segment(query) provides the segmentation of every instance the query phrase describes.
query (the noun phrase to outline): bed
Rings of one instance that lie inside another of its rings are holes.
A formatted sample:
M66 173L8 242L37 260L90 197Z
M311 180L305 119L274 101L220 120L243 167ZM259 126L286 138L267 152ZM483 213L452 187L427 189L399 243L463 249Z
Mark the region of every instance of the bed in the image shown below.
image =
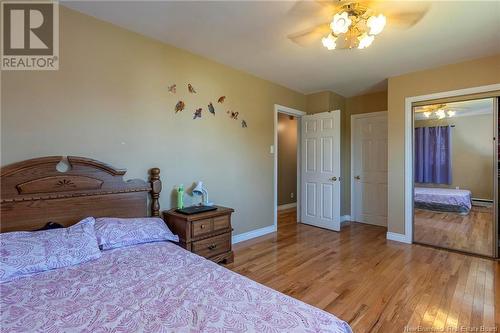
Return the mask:
M99 259L72 266L41 272L0 284L1 298L0 302L1 332L9 332L324 332L345 333L352 332L348 324L328 313L252 281L210 261L189 252L170 242L154 242L104 251ZM78 157L67 157L71 169L63 173L55 170L62 157L55 156L29 160L2 168L1 232L37 230L49 221L68 226L87 216L103 217L108 216L124 217L159 216L159 197L161 189L160 171L157 167L150 170L150 182L139 180L123 181L124 171L94 160Z
M471 192L467 190L441 188L437 188L415 187L414 203L416 208L444 212L456 212L462 214L467 214L470 212L472 205Z

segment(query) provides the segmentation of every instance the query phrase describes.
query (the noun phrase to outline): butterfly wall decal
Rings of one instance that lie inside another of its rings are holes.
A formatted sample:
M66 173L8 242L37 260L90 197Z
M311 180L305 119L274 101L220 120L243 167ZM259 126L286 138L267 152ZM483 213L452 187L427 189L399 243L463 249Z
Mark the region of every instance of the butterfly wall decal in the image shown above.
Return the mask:
M177 113L183 111L185 108L185 103L182 100L178 101L178 102L175 107L175 113Z
M193 119L201 118L202 114L202 108L199 108L195 110L194 114Z
M227 112L231 118L232 119L237 120L238 118L239 112L229 111L227 111Z
M208 105L208 109L210 113L212 113L215 117L215 109L211 101Z
M188 91L193 94L196 94L197 93L193 86L190 84L188 84Z
M175 106L175 113L181 112L185 110L187 104L183 100L179 100ZM202 108L196 108L193 114L193 119L202 118L202 114L203 110ZM228 110L227 113L232 120L238 120L239 112L231 111L233 110ZM168 86L168 92L172 94L176 94L177 90L177 86L174 82L174 84ZM211 101L207 106L208 111L215 116L216 112L214 105ZM192 94L196 94L197 92L191 83L187 83L188 92ZM227 100L225 94L217 99L217 103L222 104ZM241 128L247 128L248 126L246 120L241 119Z

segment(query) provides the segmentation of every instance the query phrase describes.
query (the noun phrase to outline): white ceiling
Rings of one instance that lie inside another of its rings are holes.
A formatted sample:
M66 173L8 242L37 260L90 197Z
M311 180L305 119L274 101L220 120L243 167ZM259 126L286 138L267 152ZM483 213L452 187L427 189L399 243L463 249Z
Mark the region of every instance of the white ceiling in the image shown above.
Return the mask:
M364 50L344 50L328 51L318 42L306 47L298 46L287 39L287 35L314 26L319 18L313 14L320 5L313 2L302 4L299 11L294 1L229 1L175 2L155 1L149 2L123 1L72 1L63 3L66 6L153 38L269 80L303 93L331 90L347 97L371 91L384 90L386 86L386 78L410 72L500 53L500 1L430 2L430 10L420 22L408 30L399 30L389 25L369 48ZM412 7L415 3L405 2L404 6Z

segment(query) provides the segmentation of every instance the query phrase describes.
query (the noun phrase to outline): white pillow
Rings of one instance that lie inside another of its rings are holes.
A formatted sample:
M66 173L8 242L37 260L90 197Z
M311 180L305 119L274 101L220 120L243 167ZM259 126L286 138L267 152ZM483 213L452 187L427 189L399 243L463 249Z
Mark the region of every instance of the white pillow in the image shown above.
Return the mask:
M96 259L102 256L98 246L94 227L95 221L94 217L89 217L68 228L63 228L29 232L10 232L0 234L0 282L4 282L9 281L17 277L58 268L74 265Z
M179 242L178 236L173 234L162 219L157 217L147 218L114 218L106 217L104 218L97 218L95 226L97 239L99 246L102 250L117 248L125 246L144 243L162 241L170 241Z

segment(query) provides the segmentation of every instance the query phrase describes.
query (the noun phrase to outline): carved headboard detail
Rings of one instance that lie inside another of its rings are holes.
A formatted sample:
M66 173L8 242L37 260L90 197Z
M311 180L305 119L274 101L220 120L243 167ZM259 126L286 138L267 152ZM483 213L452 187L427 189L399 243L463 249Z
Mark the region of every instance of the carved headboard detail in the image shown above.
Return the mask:
M76 223L81 219L88 216L101 217L107 216L122 217L133 217L146 216L150 210L152 216L159 216L159 195L161 190L160 171L157 167L150 170L150 181L136 180L123 181L123 177L127 170L119 169L98 161L81 157L68 156L67 161L70 167L68 171L62 173L55 168L63 160L63 156L51 156L32 159L16 163L3 167L0 172L1 182L1 210L0 231L34 230L44 226L49 221L56 222L66 226ZM148 193L151 193L150 209L148 209Z

